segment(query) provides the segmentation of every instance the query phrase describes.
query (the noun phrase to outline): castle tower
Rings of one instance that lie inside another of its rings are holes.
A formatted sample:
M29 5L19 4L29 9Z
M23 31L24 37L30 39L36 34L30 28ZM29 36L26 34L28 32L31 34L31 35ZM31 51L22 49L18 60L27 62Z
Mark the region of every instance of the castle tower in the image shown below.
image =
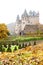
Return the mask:
M21 17L22 25L22 30L23 30L25 26L28 22L29 21L28 14L26 10L25 8L25 10Z
M29 20L31 23L31 25L39 25L39 12L36 13L35 11L32 12L31 10L29 13Z
M35 11L30 11L29 14L27 13L26 8L25 10L21 17L21 21L19 15L17 15L16 24L15 29L15 33L18 34L22 31L23 31L26 25L39 25L39 12L36 13Z
M28 12L27 14L26 8L24 12L21 17L23 19L24 19L28 17Z
M18 34L19 34L19 33L21 30L21 21L19 15L17 15L16 24L15 29L15 33Z
M30 9L29 14L29 16L33 16L33 13Z

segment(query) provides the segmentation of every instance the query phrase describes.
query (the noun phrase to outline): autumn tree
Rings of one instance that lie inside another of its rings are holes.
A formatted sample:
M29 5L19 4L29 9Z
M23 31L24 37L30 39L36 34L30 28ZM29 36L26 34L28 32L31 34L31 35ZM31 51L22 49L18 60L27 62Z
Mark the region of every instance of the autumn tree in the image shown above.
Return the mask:
M9 33L9 31L6 25L4 24L0 24L0 38L3 38L8 37Z

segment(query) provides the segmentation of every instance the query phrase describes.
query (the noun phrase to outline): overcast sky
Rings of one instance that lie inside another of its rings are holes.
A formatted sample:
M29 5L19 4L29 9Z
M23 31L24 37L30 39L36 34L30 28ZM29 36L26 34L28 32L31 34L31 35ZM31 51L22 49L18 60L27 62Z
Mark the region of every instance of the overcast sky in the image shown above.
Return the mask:
M34 9L37 13L38 10L40 14L40 23L43 23L43 0L0 0L0 23L4 23L8 24L14 22L15 22L16 18L16 17L19 13L20 17L21 15L24 11L25 8L29 14L30 9L31 10L33 11Z

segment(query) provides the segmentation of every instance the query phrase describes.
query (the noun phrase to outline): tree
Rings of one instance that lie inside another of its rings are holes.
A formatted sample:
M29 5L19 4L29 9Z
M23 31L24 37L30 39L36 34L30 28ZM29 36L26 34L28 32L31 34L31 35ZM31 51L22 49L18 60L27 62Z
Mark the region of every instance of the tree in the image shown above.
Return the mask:
M0 24L0 38L3 38L8 37L9 33L9 31L6 25L4 24Z

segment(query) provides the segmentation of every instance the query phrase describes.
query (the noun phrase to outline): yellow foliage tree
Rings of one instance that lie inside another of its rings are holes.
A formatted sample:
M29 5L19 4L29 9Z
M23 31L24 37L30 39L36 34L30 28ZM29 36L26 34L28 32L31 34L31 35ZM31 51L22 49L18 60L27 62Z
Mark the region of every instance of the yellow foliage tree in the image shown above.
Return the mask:
M0 38L3 38L8 37L9 33L9 31L6 25L4 24L0 24Z

